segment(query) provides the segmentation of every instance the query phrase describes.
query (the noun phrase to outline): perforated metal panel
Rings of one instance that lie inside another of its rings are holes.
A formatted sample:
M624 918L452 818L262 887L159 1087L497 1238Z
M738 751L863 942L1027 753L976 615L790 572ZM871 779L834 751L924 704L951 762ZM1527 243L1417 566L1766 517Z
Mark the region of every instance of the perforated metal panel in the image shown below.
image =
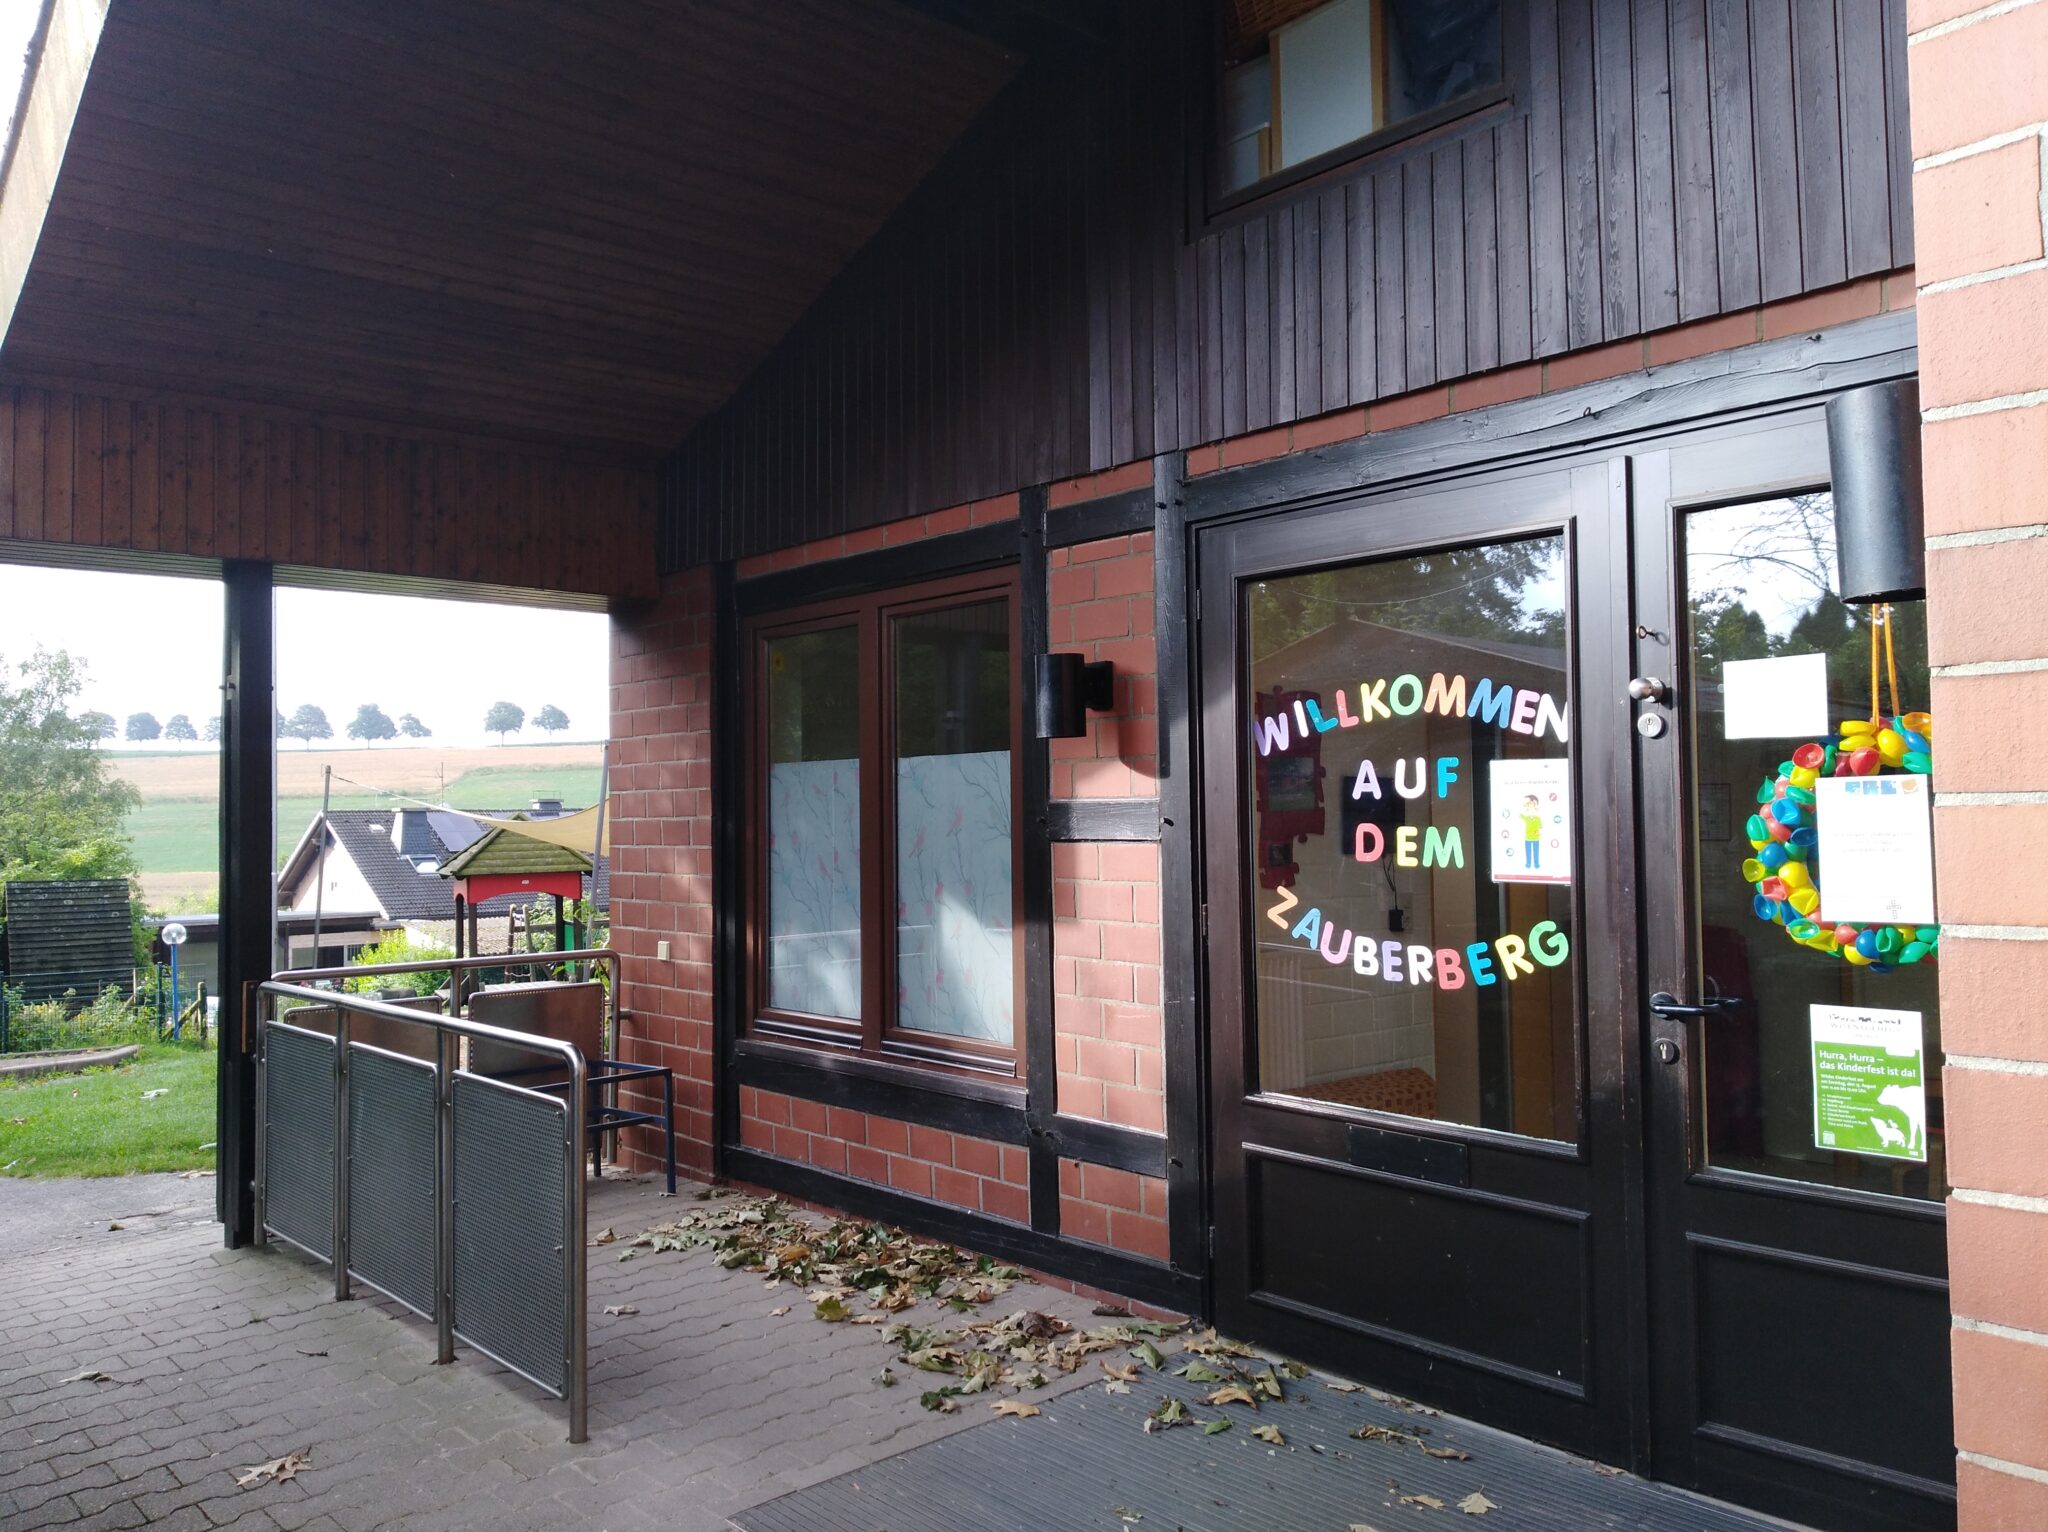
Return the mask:
M350 1220L349 1257L350 1271L431 1317L434 1310L436 1219L435 1192L436 1127L434 1066L350 1044Z
M265 1060L264 1221L269 1228L326 1259L332 1259L334 1196L335 1087L333 1041L274 1025L268 1029Z
M565 1162L566 1104L461 1072L454 1085L455 1191L454 1316L457 1335L559 1395L567 1392L570 1372L564 1239L567 1191Z

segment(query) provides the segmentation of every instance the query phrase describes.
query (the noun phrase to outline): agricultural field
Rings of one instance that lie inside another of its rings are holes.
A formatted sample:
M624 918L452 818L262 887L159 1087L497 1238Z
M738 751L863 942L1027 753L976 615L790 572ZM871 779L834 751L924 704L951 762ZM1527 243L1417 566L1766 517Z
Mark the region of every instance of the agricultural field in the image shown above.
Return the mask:
M589 743L469 748L388 748L303 751L285 745L279 749L278 857L286 857L319 812L322 766L332 764L335 774L332 803L337 809L374 807L393 802L374 789L469 809L519 809L538 797L554 797L573 807L588 806L598 792L600 746ZM137 785L143 800L125 821L140 863L145 904L154 910L205 905L217 889L217 758L210 753L108 754L117 775Z

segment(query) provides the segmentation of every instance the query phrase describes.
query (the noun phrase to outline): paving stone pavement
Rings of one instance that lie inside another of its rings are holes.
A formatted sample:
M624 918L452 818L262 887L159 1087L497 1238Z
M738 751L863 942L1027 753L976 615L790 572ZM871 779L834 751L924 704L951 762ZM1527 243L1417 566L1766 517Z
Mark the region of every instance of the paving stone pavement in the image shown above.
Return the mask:
M153 1531L334 1532L663 1528L678 1532L723 1532L733 1512L983 1422L989 1412L976 1400L951 1417L922 1410L914 1376L889 1389L873 1381L893 1356L878 1327L819 1324L797 1290L719 1268L703 1250L619 1259L615 1245L590 1250L590 1442L568 1445L565 1407L472 1351L435 1367L431 1327L375 1295L336 1304L328 1270L287 1249L224 1251L212 1220L212 1181L155 1176L106 1181L0 1182L0 1529L150 1527ZM653 1178L619 1178L592 1189L589 1229L632 1234L689 1204L664 1200ZM1091 1325L1089 1300L1025 1283L990 1306L992 1315L1025 1305ZM304 1448L312 1466L288 1482L238 1488L235 1472ZM928 1323L959 1322L927 1303L902 1317ZM1025 1398L1040 1399L1086 1384L1086 1370ZM106 1372L111 1382L66 1381L84 1369ZM605 1305L635 1305L636 1315L603 1316Z

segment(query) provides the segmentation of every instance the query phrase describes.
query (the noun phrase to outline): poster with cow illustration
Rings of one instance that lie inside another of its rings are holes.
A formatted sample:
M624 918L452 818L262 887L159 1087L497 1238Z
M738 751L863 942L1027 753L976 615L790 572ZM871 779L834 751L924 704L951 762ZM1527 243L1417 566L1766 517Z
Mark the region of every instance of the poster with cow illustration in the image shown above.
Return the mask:
M1818 1004L1810 1007L1815 1145L1821 1149L1926 1162L1927 1117L1923 1071L1923 1020L1921 1012Z

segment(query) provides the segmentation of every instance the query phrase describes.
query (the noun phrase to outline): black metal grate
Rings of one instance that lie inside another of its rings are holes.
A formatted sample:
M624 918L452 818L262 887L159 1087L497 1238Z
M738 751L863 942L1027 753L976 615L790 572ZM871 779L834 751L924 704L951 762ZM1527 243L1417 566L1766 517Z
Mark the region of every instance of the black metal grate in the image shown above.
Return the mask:
M454 1318L458 1336L558 1394L567 1394L570 1374L564 1239L567 1215L566 1104L461 1072L454 1085ZM580 1174L580 1158L569 1161Z
M1549 1448L1460 1420L1399 1409L1362 1392L1335 1392L1314 1376L1286 1383L1287 1398L1259 1409L1201 1404L1210 1386L1141 1367L1141 1378L1124 1397L1091 1386L1042 1403L1042 1418L989 1422L733 1515L740 1532L1040 1532L1088 1528L1193 1532L1318 1532L1350 1526L1514 1532L1771 1532L1787 1524L1591 1464ZM1179 1397L1197 1421L1230 1419L1229 1431L1209 1437L1195 1424L1146 1435L1144 1417L1167 1396ZM1453 1509L1476 1491L1492 1503L1480 1521ZM1366 1423L1403 1434L1400 1440L1360 1440L1350 1434ZM1254 1426L1278 1426L1284 1442L1274 1445L1249 1435ZM1430 1457L1424 1446L1467 1453L1467 1457ZM986 1395L959 1403L986 1415ZM1401 1496L1431 1496L1440 1509Z
M325 1259L332 1259L334 1196L335 1083L333 1041L275 1025L267 1030L265 1069L264 1218L266 1226Z
M429 1316L434 1312L435 1242L436 1091L434 1066L350 1045L350 1269L356 1275Z

